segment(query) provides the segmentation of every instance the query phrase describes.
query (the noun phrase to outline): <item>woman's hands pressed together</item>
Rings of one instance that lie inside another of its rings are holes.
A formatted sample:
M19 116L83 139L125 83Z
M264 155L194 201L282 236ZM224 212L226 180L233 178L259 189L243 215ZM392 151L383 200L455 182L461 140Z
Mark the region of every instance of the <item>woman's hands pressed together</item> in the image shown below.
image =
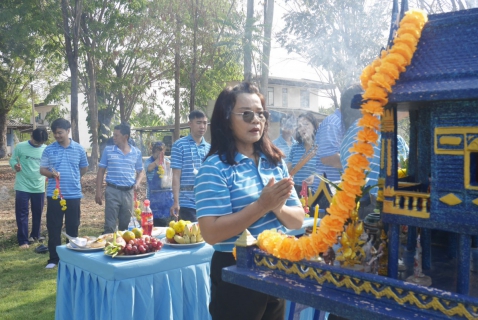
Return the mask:
M275 177L272 177L262 191L260 198L257 201L258 205L266 212L272 211L274 212L281 209L285 204L287 200L291 195L294 184L293 179L290 177L284 178L275 184Z

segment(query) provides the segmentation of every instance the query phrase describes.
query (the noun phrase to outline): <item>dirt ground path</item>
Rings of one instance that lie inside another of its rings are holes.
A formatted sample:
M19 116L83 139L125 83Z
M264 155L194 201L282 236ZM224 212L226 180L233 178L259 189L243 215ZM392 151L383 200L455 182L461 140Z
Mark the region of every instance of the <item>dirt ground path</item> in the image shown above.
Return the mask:
M16 239L17 229L15 215L15 192L14 188L15 174L8 163L9 159L0 159L0 239L4 240L12 238ZM82 188L84 196L81 202L81 215L80 236L81 234L81 229L87 227L102 228L104 223L104 201L102 206L95 204L96 182L96 172L89 172L82 177ZM42 216L42 234L46 234L46 200ZM145 198L145 182L143 179L143 184L140 189L138 196L141 201ZM31 229L31 214L30 216L29 227L29 232Z

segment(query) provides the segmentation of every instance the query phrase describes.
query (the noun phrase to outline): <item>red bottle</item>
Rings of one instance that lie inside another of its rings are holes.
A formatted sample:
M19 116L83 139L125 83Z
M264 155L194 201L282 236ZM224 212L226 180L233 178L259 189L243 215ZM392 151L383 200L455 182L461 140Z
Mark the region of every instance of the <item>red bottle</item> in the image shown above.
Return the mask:
M141 224L143 231L143 235L147 235L151 236L152 231L153 227L153 214L150 207L150 202L148 199L144 200L144 207L141 216Z

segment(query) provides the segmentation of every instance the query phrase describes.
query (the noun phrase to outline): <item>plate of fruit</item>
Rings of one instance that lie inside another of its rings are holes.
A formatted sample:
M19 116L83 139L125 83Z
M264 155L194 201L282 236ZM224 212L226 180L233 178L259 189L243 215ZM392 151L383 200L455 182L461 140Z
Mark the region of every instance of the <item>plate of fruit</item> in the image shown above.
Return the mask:
M190 221L178 220L180 221L171 221L168 228L166 230L166 238L161 239L164 245L183 248L188 247L198 246L204 244L205 242L203 239L200 231L199 224L195 223L191 223Z
M163 243L159 240L153 237L147 236L143 236L137 229L137 232L127 231L122 234L122 242L117 242L117 233L113 234L113 242L107 242L104 251L105 255L111 256L112 258L127 259L135 259L154 255L157 251L161 250Z

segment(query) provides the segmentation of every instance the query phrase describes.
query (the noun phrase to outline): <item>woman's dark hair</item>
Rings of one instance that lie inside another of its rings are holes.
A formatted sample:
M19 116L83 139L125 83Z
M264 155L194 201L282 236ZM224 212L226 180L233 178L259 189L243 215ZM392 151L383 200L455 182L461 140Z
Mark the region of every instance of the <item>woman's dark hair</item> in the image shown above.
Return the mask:
M44 128L38 128L32 131L32 138L36 141L42 143L43 143L48 140L48 133L46 129Z
M312 112L307 112L299 115L297 119L297 123L301 118L303 118L307 120L312 124L314 129L313 135L314 139L319 126L319 123L317 119L313 114ZM296 134L296 139L298 142L299 143L303 143L303 142L302 138L298 132Z
M231 127L230 115L237 101L237 97L241 94L256 94L260 99L263 109L266 110L264 97L260 93L257 87L247 82L243 82L233 87L227 87L221 92L216 100L210 123L211 137L211 148L207 157L217 153L222 161L231 165L237 164L234 159L237 152L235 140ZM269 138L267 133L268 129L268 121L265 121L263 134L259 141L254 143L254 151L264 153L268 160L275 165L279 163L283 154L280 149L273 145Z
M157 141L159 142L155 142L152 147L152 153L153 153L158 150L161 151L163 151L165 146L163 142Z
M71 124L68 120L61 118L57 118L59 119L54 120L51 125L51 130L54 134L55 133L57 129L69 130L71 128Z

